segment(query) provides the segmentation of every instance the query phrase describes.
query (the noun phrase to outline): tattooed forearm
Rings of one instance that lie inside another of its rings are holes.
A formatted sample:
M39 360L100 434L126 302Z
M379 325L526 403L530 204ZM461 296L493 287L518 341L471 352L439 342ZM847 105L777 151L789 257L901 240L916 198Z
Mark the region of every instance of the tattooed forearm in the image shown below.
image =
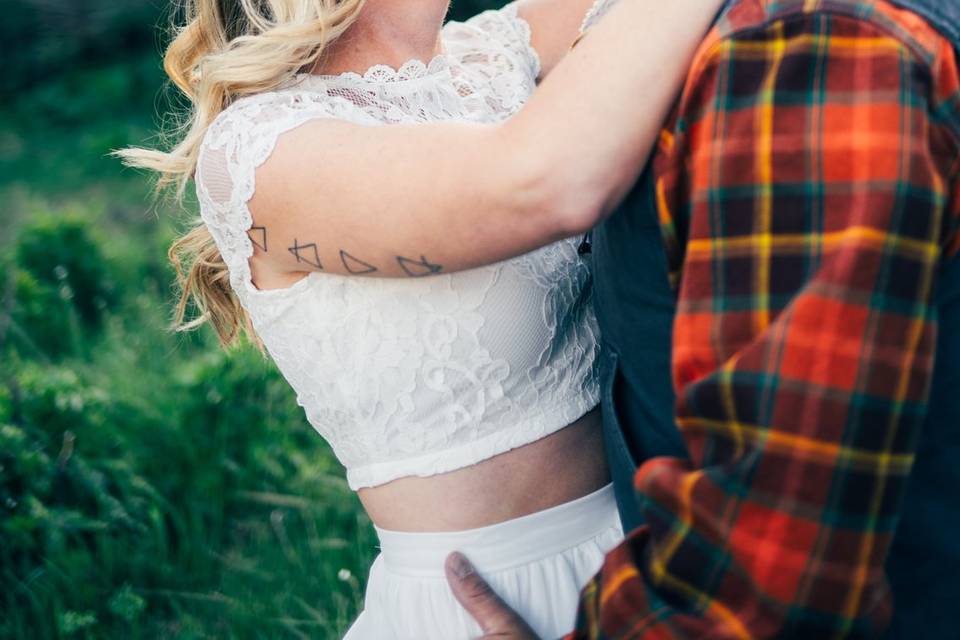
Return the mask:
M288 248L288 251L297 258L298 263L304 262L320 270L323 270L316 243L312 243L300 245L295 238L294 245Z
M267 234L266 227L260 226L254 226L248 231L248 235L255 246L265 252L267 251Z
M443 266L431 262L422 254L418 260L397 255L395 259L397 264L406 276L414 278L419 278L443 272ZM297 264L306 264L318 270L324 270L317 243L313 242L302 244L295 237L292 245L287 247L287 251L296 258ZM340 260L345 272L351 275L369 275L380 271L379 267L340 248L339 253ZM255 247L265 252L269 249L267 239L268 231L265 226L251 226L247 232L248 236Z
M430 263L423 254L418 262L401 256L397 256L396 260L405 273L411 277L422 277L438 273L443 270L441 265Z
M379 271L377 267L352 255L341 249L340 254L341 260L346 271L353 275L365 275Z

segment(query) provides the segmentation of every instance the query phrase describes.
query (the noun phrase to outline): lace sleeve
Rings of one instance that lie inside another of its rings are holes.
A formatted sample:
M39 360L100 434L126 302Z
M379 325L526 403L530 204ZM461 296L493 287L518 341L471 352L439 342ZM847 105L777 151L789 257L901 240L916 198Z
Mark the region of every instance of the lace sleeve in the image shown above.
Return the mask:
M281 135L311 120L319 118L337 118L366 123L372 120L347 101L311 92L284 91L262 94L242 99L221 113L209 128L202 143L195 176L195 183L202 219L213 237L229 270L231 284L244 304L253 293L260 293L252 283L248 261L254 250L254 243L265 241L262 236L258 238L253 227L253 220L247 204L255 193L255 170L268 159Z
M585 33L597 23L619 0L596 0L586 15L580 29L581 34Z

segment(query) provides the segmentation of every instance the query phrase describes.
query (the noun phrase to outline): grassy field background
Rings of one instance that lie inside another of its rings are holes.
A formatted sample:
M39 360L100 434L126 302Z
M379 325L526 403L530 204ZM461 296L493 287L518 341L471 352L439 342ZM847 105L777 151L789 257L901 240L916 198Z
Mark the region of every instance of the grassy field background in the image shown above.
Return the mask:
M159 55L166 2L97 0L9 0L0 29L0 56L6 69L0 84L0 495L0 638L338 638L361 606L364 576L375 553L375 536L328 448L307 424L290 391L269 362L248 346L224 353L208 331L174 335L168 329L173 292L164 250L178 229L194 215L193 203L151 202L149 177L122 168L106 153L131 143L149 143L171 101L163 86ZM451 15L459 18L503 3L458 1Z

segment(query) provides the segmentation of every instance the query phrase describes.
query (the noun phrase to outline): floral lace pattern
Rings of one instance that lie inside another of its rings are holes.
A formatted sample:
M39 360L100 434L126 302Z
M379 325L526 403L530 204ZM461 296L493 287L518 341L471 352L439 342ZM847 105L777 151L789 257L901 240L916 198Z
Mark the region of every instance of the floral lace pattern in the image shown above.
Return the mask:
M465 23L448 23L443 32L445 53L428 62L412 61L396 69L377 65L363 74L347 73L336 76L300 75L278 90L237 100L216 119L204 139L196 179L201 212L230 270L231 283L278 368L293 387L310 423L327 439L346 469L351 488L374 486L408 475L428 476L461 468L536 440L565 427L598 404L596 370L598 330L589 301L590 273L577 254L575 240L563 241L509 261L463 272L412 279L360 278L315 272L286 289L260 291L253 285L248 262L254 247L247 233L253 223L247 204L255 192L255 169L267 161L280 137L313 118L336 118L369 125L457 120L497 122L515 113L532 93L541 65L530 44L529 28L510 4L503 10L486 12Z

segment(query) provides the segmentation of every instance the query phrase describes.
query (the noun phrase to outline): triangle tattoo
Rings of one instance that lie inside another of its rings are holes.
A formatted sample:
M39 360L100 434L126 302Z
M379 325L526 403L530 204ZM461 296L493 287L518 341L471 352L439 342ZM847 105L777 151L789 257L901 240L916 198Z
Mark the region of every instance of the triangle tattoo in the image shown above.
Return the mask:
M406 274L411 277L422 277L438 273L443 270L441 265L430 263L423 254L418 262L401 256L397 256L397 262Z
M369 263L359 259L343 250L340 250L340 254L341 260L347 272L354 275L366 275L378 271L377 267Z
M301 246L296 239L294 245L288 248L288 251L297 258L298 263L304 262L318 269L323 269L319 256L317 245L313 243L302 245Z
M249 229L248 235L255 246L263 251L267 251L266 227L260 226L254 226Z

